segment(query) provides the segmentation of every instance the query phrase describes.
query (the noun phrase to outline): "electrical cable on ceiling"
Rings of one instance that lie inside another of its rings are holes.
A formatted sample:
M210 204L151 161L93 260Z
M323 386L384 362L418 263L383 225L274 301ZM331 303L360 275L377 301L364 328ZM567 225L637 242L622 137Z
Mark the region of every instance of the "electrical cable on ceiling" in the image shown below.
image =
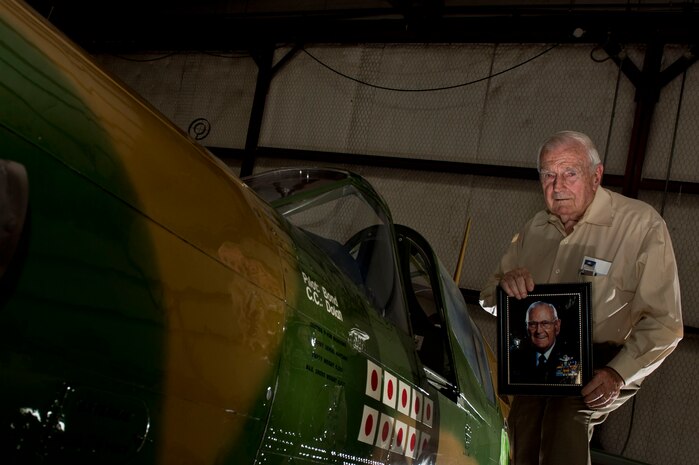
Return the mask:
M624 56L618 66L617 76L614 95L612 103L612 108L605 147L605 151L603 159L603 165L606 166L609 149L610 144L613 125L615 118L618 96L620 80L622 67L626 56Z
M631 410L631 414L630 423L627 431L627 435L624 443L619 455L623 456L625 452L629 442L634 422L635 413L636 405L636 395L634 395L632 399Z
M555 44L545 50L526 60L502 71L471 81L453 85L433 88L415 89L407 89L395 88L373 84L345 74L333 68L320 60L305 49L301 50L318 63L330 71L343 77L363 85L378 89L401 92L427 92L448 90L475 84L506 73L524 65L546 54L558 46L560 44ZM117 54L112 54L112 56L123 60L135 62L152 62L162 60L183 52L171 52L155 57L139 59ZM200 53L216 57L225 58L245 58L251 56L246 54L236 55L225 55L208 52L198 52Z
M676 115L670 152L665 181L665 186L662 199L660 211L660 215L664 217L664 210L667 197L672 164L675 153L675 147L678 128L684 92L687 71L685 69L683 73Z
M664 209L667 195L672 163L675 152L675 145L682 103L684 92L686 76L686 69L684 69L680 92L673 133L670 156L668 162L665 183L665 187L661 204L660 213L661 217L664 216ZM627 435L620 453L623 457L629 443L635 419L637 394L632 399L630 419L629 426L627 430ZM620 63L619 69L621 69L621 65Z
M524 65L546 54L558 46L560 44L555 44L534 56L516 65L496 73L475 80L453 85L433 88L414 89L398 88L376 85L345 74L333 68L320 60L303 47L302 51L319 64L332 72L352 81L374 88L384 90L400 92L428 92L448 90L475 84L506 73Z

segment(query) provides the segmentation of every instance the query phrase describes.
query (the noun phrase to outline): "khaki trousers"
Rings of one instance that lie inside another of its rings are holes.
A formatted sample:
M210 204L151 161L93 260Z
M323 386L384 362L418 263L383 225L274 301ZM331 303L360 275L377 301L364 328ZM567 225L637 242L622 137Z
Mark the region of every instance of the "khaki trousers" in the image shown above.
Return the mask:
M608 407L594 411L585 406L581 397L563 397L515 396L508 419L508 424L514 465L591 465L589 445L595 425L601 424L613 410L617 409L637 392L638 387L625 387L618 398Z

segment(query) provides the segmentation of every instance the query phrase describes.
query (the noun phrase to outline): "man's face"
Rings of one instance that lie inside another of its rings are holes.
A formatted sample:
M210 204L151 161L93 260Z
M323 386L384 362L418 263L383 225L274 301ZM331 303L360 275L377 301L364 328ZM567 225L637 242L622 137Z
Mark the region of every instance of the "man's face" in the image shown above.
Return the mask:
M583 148L577 145L563 145L543 155L540 160L540 178L547 206L550 212L559 217L564 224L570 220L579 220L592 201L602 176L603 166L599 165L592 171L590 161Z
M554 344L556 337L560 331L560 320L554 318L553 310L549 307L545 305L541 305L534 308L530 311L527 327L531 343L535 346L538 351L544 352Z

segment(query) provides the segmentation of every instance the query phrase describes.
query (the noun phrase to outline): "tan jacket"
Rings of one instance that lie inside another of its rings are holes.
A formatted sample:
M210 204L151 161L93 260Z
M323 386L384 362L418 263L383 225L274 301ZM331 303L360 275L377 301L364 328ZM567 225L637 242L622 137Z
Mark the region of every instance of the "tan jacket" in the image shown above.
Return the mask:
M611 343L622 346L621 351L608 364L624 378L626 384L638 384L660 364L674 349L683 336L679 282L674 253L668 230L663 218L649 205L599 187L592 203L571 234L566 236L560 219L544 210L536 214L513 239L495 275L490 278L480 296L482 308L496 314L496 287L504 273L517 267L525 267L530 271L536 284L592 281L592 335L594 343ZM596 262L597 275L585 275L581 273L585 256Z

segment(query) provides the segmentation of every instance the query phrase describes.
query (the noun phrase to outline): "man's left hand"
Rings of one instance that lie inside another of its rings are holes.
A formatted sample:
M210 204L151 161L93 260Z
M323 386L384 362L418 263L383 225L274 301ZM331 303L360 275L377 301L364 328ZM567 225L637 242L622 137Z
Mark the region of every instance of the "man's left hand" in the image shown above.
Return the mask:
M599 409L609 406L612 402L618 398L621 389L624 385L624 380L615 370L609 367L605 367L595 371L594 375L590 382L582 388L582 392L583 400L588 407L592 409Z

